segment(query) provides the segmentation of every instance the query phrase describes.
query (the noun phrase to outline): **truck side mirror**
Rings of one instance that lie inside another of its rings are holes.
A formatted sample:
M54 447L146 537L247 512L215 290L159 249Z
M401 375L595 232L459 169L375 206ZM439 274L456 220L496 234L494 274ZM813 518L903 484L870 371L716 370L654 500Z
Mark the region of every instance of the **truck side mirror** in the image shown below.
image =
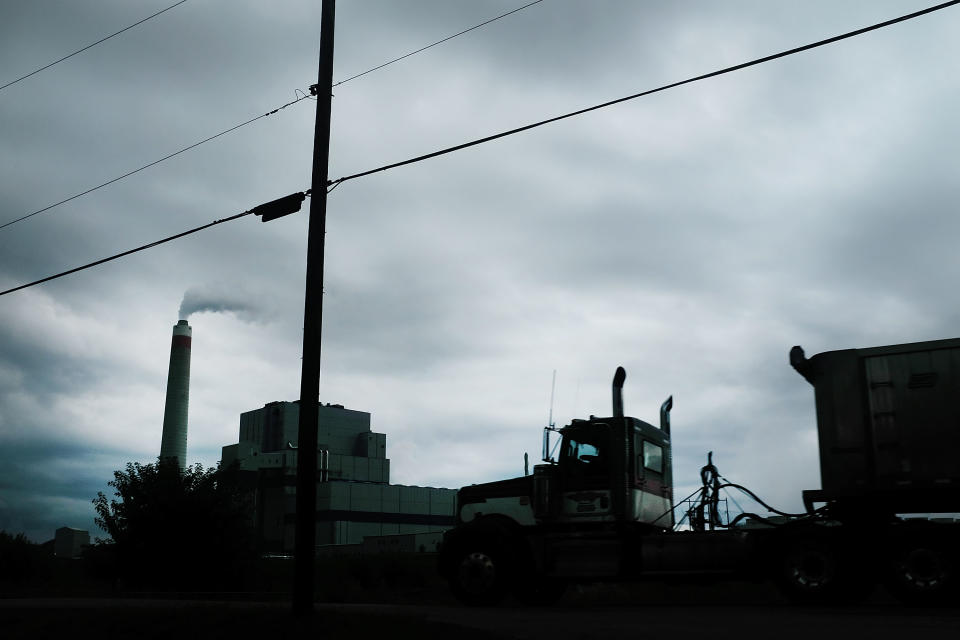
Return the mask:
M550 432L558 432L557 428L549 427L544 427L543 436L543 440L542 461L553 464L557 462L554 456L556 447L551 447L550 436Z

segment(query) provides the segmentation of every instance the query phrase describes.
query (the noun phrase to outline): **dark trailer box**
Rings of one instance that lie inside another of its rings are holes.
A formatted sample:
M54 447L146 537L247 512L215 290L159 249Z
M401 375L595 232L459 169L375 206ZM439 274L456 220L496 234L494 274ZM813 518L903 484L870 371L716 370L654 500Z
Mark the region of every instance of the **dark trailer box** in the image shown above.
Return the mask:
M803 492L809 509L813 501L858 500L882 504L897 513L960 511L960 338L859 349L823 352L807 359L801 347L791 349L790 363L815 389L820 454L822 491Z

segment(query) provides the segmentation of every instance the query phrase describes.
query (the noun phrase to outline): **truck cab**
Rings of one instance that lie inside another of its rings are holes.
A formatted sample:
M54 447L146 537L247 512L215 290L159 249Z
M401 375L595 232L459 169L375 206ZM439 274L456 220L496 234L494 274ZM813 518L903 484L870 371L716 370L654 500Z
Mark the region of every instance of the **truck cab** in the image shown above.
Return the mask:
M558 431L560 438L558 460L549 459L534 469L533 492L536 518L539 522L588 523L610 522L627 523L644 523L664 529L672 528L672 475L669 432L636 418L616 416L573 421ZM549 448L550 430L546 430L544 436Z
M659 427L623 414L621 390L626 373L618 367L613 386L613 416L574 420L563 428L545 427L543 463L535 466L533 475L463 487L458 494L457 527L446 534L440 558L441 572L447 576L460 599L471 604L490 604L501 595L505 587L499 583L508 572L514 581L519 575L538 576L536 582L522 584L517 594L533 599L546 596L563 578L611 577L623 574L641 558L632 554L625 542L641 534L669 532L673 526L673 488L670 425L671 396L661 406Z
M670 424L671 397L662 404L659 428L641 420L623 415L620 391L626 373L620 367L614 379L614 416L601 418L593 416L586 420L575 419L568 425L558 429L551 426L544 429L543 464L535 466L533 475L464 487L458 494L458 524L466 524L484 517L496 516L520 526L547 525L587 526L594 527L605 524L641 524L664 530L673 528L673 493ZM559 435L559 442L550 442Z

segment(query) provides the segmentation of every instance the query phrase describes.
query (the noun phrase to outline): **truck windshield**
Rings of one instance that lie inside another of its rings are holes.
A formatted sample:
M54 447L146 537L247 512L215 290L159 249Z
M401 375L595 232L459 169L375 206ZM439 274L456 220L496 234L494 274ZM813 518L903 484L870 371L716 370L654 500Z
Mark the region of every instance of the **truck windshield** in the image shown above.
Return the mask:
M572 461L590 465L594 468L603 464L603 453L599 442L591 438L592 442L581 436L566 436L565 457Z

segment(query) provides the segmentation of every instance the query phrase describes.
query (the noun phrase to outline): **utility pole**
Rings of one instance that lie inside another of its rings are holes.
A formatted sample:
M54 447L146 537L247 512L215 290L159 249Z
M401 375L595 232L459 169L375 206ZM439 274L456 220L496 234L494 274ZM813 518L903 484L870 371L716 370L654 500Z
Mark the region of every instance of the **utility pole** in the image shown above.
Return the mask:
M302 366L298 430L295 543L295 569L293 599L293 610L296 615L310 615L313 611L315 570L318 411L321 349L324 253L334 46L335 0L322 0L320 46L313 161L306 270Z

